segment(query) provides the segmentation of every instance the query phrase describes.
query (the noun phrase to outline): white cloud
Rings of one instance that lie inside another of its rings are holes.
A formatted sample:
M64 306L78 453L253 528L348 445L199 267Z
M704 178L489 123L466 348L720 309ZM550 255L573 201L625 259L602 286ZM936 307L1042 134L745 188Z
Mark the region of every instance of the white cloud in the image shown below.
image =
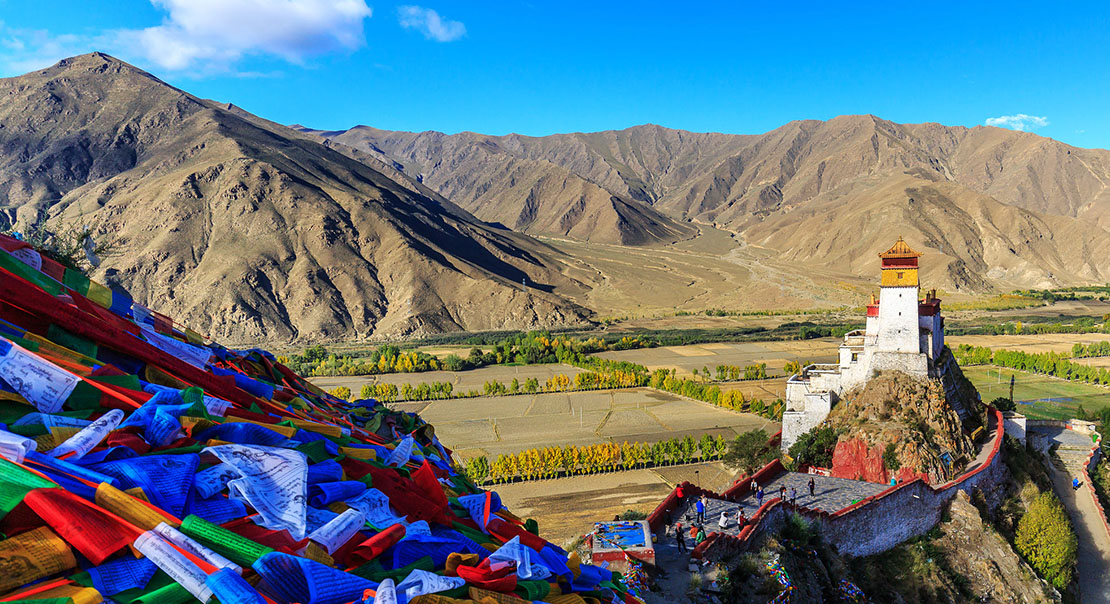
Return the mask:
M166 13L161 25L140 29L118 29L91 35L69 35L51 36L47 31L0 30L0 63L5 71L17 73L46 66L64 57L94 50L101 50L135 61L174 71L227 71L233 69L235 62L248 55L270 55L298 65L311 56L333 52L355 50L365 43L363 21L373 13L364 0L151 0L152 4Z
M1032 130L1049 124L1047 117L1041 117L1024 114L1016 114L987 118L984 123L989 126L994 126L1021 131Z
M440 16L435 10L421 7L408 5L399 7L399 21L402 27L419 31L427 38L441 42L448 42L456 40L466 35L466 29L464 24L458 21L447 20Z

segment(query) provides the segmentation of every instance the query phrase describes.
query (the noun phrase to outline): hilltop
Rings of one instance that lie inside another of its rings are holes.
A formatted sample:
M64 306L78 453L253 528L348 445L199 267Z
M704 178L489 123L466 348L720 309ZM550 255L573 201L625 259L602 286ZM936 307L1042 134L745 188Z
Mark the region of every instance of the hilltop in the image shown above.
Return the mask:
M138 301L161 309L201 331L232 342L333 340L377 335L400 336L448 331L583 324L591 312L552 292L556 289L576 291L584 286L563 275L563 254L525 235L484 223L447 199L372 158L353 158L294 130L261 119L233 106L199 99L111 56L93 53L61 61L48 69L0 81L0 192L5 222L25 226L45 217L54 226L89 226L122 242L121 252L92 276L131 291Z

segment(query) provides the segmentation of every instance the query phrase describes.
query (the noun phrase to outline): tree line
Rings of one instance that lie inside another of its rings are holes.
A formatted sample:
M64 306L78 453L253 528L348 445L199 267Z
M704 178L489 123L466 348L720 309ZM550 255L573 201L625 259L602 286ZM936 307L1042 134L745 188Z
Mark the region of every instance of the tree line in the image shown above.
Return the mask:
M682 464L719 459L728 451L728 441L722 436L713 437L704 433L699 440L688 435L654 443L630 442L617 443L611 442L580 446L569 445L528 449L515 454L500 454L492 460L484 456L469 458L463 465L462 472L477 485L555 478L561 476L574 476L640 468Z
M736 411L749 412L780 422L785 405L780 398L768 403L758 398L748 400L742 392L736 390L722 391L718 385L687 378L678 378L674 369L661 369L653 371L647 383L649 387L705 402Z
M1102 385L1110 385L1110 369L1094 367L1072 361L1066 356L1056 352L1034 353L1001 349L993 350L986 347L973 347L962 343L956 350L956 359L960 365L987 364L1034 373L1049 375L1063 379Z
M1012 321L1001 323L986 323L973 326L946 328L946 335L984 335L1059 334L1110 333L1110 324L1105 316L1101 323L1090 317L1080 317L1071 322L1047 322L1027 323L1020 321Z
M653 343L638 336L626 336L610 341L598 337L582 338L567 336L552 336L549 332L534 331L503 338L495 343L490 351L474 346L465 357L453 353L441 359L433 355L417 351L402 351L397 345L387 344L367 352L339 355L330 352L322 344L309 347L299 354L279 356L277 360L302 375L317 376L339 376L421 372L442 370L459 371L475 369L492 365L521 365L563 363L590 368L593 363L591 355L597 352L627 350L653 346Z
M347 355L338 355L331 353L322 344L306 348L301 354L290 356L279 356L276 360L299 374L316 377L321 376L348 376L393 373L407 373L433 371L445 369L444 363L434 356L418 351L403 352L396 345L384 345L372 351L364 358Z
M1101 341L1085 345L1081 343L1074 344L1072 350L1072 358L1078 358L1099 357L1110 356L1110 341Z

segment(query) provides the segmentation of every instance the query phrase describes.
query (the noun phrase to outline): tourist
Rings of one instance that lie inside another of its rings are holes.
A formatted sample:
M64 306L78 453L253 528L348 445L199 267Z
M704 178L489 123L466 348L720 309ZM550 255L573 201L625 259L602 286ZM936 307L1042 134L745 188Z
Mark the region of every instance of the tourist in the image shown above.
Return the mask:
M797 505L796 503L797 495L797 491L796 487L792 487L790 492L791 502L791 506L796 509Z
M764 492L761 486L756 492L757 504L757 508L762 506L763 504Z
M689 535L691 539L695 539L696 538L699 527L696 525L692 524L690 527Z
M675 491L677 498L679 507L681 507L684 500L684 491L683 487L680 483L676 488Z
M750 486L750 490L753 494L754 493L759 490L759 485L757 481L753 479L751 482Z
M727 511L722 511L718 523L719 529L726 529L728 524L727 515Z
M1079 488L1080 484L1078 480L1078 478L1073 478L1072 485L1073 490L1077 490Z
M744 515L742 508L737 508L737 527L738 531L742 529L745 525L747 521Z
M683 533L683 526L681 522L678 522L675 526L675 537L677 546L679 551L684 553L688 551L686 543L685 536Z
M814 495L815 489L815 481L813 477L810 477L809 481L808 482L808 486L811 497L815 496Z
M696 522L700 524L704 523L705 517L705 509L704 496L697 500L695 505L697 517Z
M779 499L784 503L786 502L787 488L785 484L781 484L779 491Z
M695 546L699 545L706 540L706 534L703 527L699 526L697 534L695 538Z

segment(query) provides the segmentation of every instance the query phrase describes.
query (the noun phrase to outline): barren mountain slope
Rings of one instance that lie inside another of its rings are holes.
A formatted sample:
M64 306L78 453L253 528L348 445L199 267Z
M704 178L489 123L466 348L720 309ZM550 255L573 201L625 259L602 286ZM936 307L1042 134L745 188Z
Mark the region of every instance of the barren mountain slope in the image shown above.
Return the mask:
M916 168L930 169L941 179L955 181L1007 204L1046 213L1079 216L1110 200L1110 151L1078 148L1033 134L990 127L949 127L934 123L898 124L866 114L825 120L795 121L761 135L733 135L685 132L647 124L624 130L531 137L512 135L497 137L468 133L459 134L390 132L364 126L320 134L360 149L372 149L429 179L439 170L456 169L450 158L480 144L495 154L551 162L613 193L669 209L672 215L715 219L722 224L762 207L799 204L828 189L848 181Z
M484 220L501 223L524 232L627 245L666 243L693 237L698 231L682 221L672 220L641 200L646 193L642 189L606 188L598 183L616 173L604 162L582 167L588 175L592 170L601 173L603 177L595 181L543 157L545 150L524 148L519 142L526 137L489 137L470 133L448 136L438 133L390 133L361 126L342 133L303 130L376 156L396 166Z
M944 256L944 262L931 264L939 285L973 291L1102 281L1110 266L1091 253L1104 249L1110 216L1110 156L1109 151L1080 149L1028 133L986 127L966 128L927 124L901 125L867 115L839 117L828 121L796 121L759 136L688 133L649 125L624 130L534 137L388 132L366 127L320 134L382 157L486 218L521 229L517 216L537 206L556 216L573 209L562 188L544 187L524 191L495 184L507 180L532 183L543 179L555 165L611 194L641 200L677 220L694 219L738 232L748 241L780 252L792 260L842 268L853 276L870 266L870 251L884 246L894 230L917 242L928 252ZM584 240L619 243L611 229L579 227L565 234ZM916 198L907 189L923 190Z
M778 250L782 259L842 270L853 275L873 274L879 244L895 235L904 235L913 248L924 251L922 282L935 287L975 292L1026 287L1051 287L1069 283L1103 283L1110 279L1110 233L1081 219L1041 214L1006 205L954 183L924 179L919 172L903 174L851 184L826 192L791 212L776 212L761 220L752 219L744 232L749 242Z
M0 188L6 220L25 223L46 212L55 223L93 225L124 239L124 253L109 258L96 276L125 285L141 301L178 317L193 327L232 342L347 338L372 334L393 335L460 329L518 328L582 322L589 313L551 291L578 291L584 286L562 275L563 257L558 252L524 235L489 226L427 189L378 164L378 169L290 130L232 108L197 99L111 57L96 53L65 60L48 69L0 82Z

